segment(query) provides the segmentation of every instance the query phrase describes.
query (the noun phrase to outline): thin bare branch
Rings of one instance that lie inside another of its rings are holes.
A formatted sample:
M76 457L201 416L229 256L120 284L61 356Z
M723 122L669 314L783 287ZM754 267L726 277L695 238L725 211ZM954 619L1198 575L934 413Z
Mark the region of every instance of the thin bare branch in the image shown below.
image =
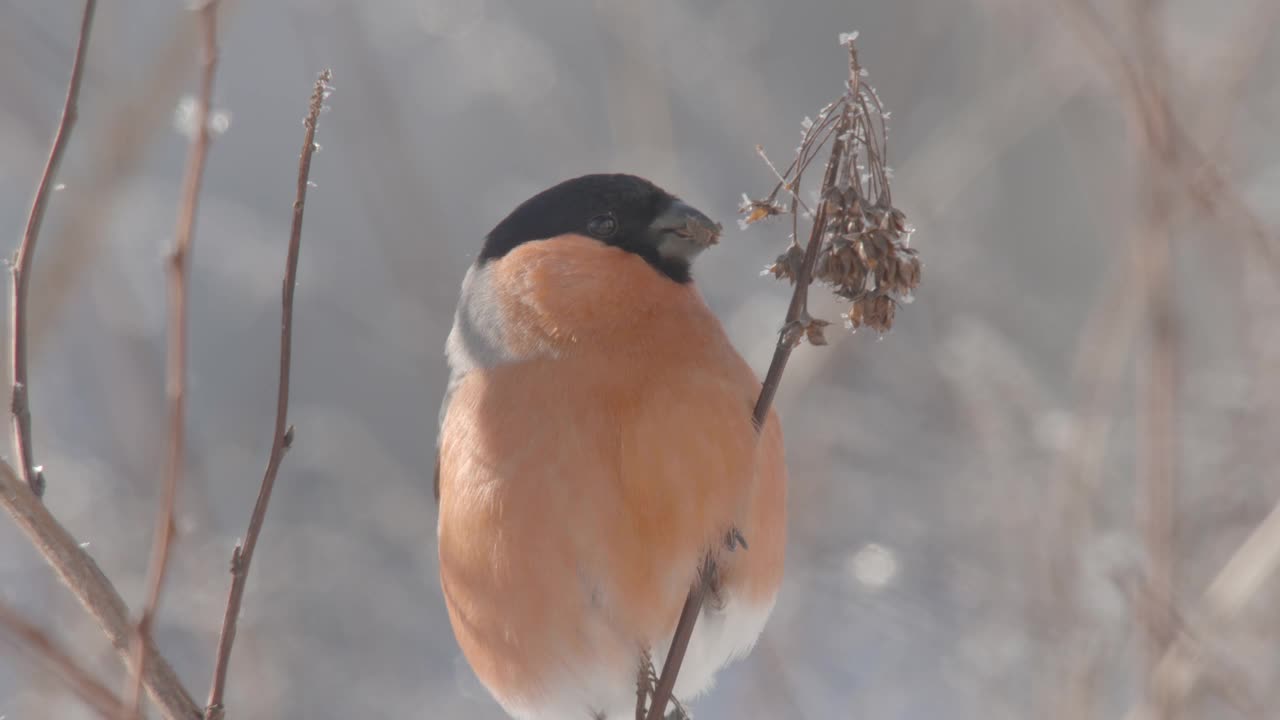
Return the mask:
M1140 385L1137 520L1146 553L1146 589L1155 602L1138 604L1137 612L1145 637L1145 678L1151 678L1157 663L1169 645L1173 626L1169 610L1172 606L1175 561L1173 552L1176 497L1179 366L1179 354L1176 333L1177 324L1173 304L1170 235L1164 203L1153 198L1147 204L1156 206L1148 210L1142 244L1138 251L1140 257L1139 270L1146 296L1147 318L1145 369ZM1148 686L1147 697L1152 697L1153 689Z
M283 457L292 444L293 430L288 421L294 295L305 205L318 118L331 89L332 72L326 69L318 77L311 96L298 168L296 193L282 291L282 311L277 402L272 446L267 466L243 543L233 550L231 562L232 583L221 629L210 692L205 710L205 720L219 720L225 715L224 699L229 663L251 562L265 519L269 501Z
M149 564L145 603L136 626L134 642L135 672L126 700L126 720L138 716L152 625L159 605L175 535L175 507L185 463L186 380L187 367L189 271L199 199L211 135L209 121L217 59L216 38L218 0L209 0L199 8L201 32L201 75L194 115L195 124L187 160L178 215L174 248L169 258L168 277L168 302L169 306L166 390L168 401L168 448L164 478Z
M118 717L124 705L115 693L102 683L64 651L42 630L25 619L14 609L0 601L0 630L6 631L12 644L19 650L29 653L34 660L46 666L63 684L86 704L106 718Z
M772 359L763 382L761 391L753 411L753 422L757 428L762 428L771 407L795 342L788 335L788 329L803 321L803 317L807 314L808 290L813 280L813 272L826 230L829 203L824 197L815 213L810 237L795 282L795 286ZM839 161L845 154L843 133L848 129L847 123L841 123L836 126L834 143L822 183L824 189L834 185L839 167Z
M1137 521L1146 556L1145 586L1142 595L1150 600L1134 605L1144 639L1143 666L1144 693L1148 700L1162 706L1158 717L1169 717L1172 711L1152 686L1154 669L1174 636L1174 553L1178 436L1179 351L1173 286L1171 214L1172 206L1171 188L1163 172L1177 163L1177 153L1171 142L1172 111L1168 104L1168 59L1160 35L1161 3L1140 1L1133 6L1139 62L1134 70L1131 109L1137 112L1132 124L1140 130L1142 227L1135 250L1138 274L1145 298L1146 320L1145 371L1139 375Z
M809 289L816 277L833 286L838 294L856 301L848 317L855 326L864 322L885 330L892 322L892 310L880 313L874 320L862 318L864 276L860 275L856 291L844 285L847 274L863 269L861 263L849 259L847 273L830 268L825 275L816 270L823 255L834 265L837 243L845 243L851 228L882 233L884 260L895 259L888 231L905 233L905 217L889 206L889 187L883 163L885 143L882 112L873 90L862 84L856 50L849 40L849 78L848 93L819 112L819 122L808 126L795 161L782 173L768 163L779 182L765 199L746 202L747 223L782 213L775 200L783 189L791 195L791 215L797 214L801 175L829 139L830 153L818 193L820 199L812 220L809 240L802 253L794 242L774 266L775 275L792 279L795 288L752 416L757 430L764 425L793 349L806 336L812 344L825 344L822 329L827 323L808 316ZM661 720L667 708L707 590L707 578L715 572L714 559L709 555L686 599L648 709L646 720ZM916 269L915 278L901 286L915 287L919 265L910 265ZM887 294L876 297L886 304L892 301ZM876 222L867 224L874 205ZM893 285L899 282L896 264ZM730 538L742 539L732 529Z
M81 604L99 624L128 666L135 667L132 649L132 629L127 608L119 593L89 555L18 477L13 467L0 459L0 503ZM142 674L149 696L167 720L199 720L201 713L166 660L152 647L148 652L149 660Z
M96 0L86 0L61 119L33 201L21 243L12 267L13 287L11 302L11 347L12 383L11 408L14 447L21 477L38 497L43 495L44 479L39 467L35 465L30 413L30 389L28 371L27 296L36 246L49 198L54 189L54 181L78 114L78 100L89 39L96 7Z
M672 698L672 692L695 626L703 604L707 587L703 573L699 573L698 577L690 591L682 608L668 653L661 672L652 694L646 720L662 720L665 716L665 709Z
M28 352L29 337L28 295L36 245L56 175L78 114L78 99L97 0L86 0L63 112L37 191L13 268L13 291L11 302L12 423L18 470L0 461L0 501L66 585L103 628L115 647L130 660L127 609L118 592L90 558L39 501L44 488L44 474L34 461L29 403ZM197 715L195 705L164 658L158 658L152 666L140 671L142 682L164 715L171 720L189 719ZM108 690L105 696L95 692L97 699L113 698L114 708L122 706ZM22 636L39 644L40 637L24 631ZM54 654L46 654L55 665L63 665ZM101 710L102 703L89 700ZM21 624L8 623L12 627L21 628Z
M61 326L58 321L68 304L81 295L66 290L80 286L89 268L98 267L109 243L99 242L102 228L109 226L124 192L137 177L150 143L170 125L176 103L198 58L190 50L198 41L198 15L184 12L172 27L155 31L165 40L143 67L137 67L133 88L103 109L104 117L92 127L85 127L87 153L80 174L74 179L75 203L68 203L64 222L59 223L53 235L41 246L40 282L32 288L28 342L31 352L39 352ZM224 4L219 16L225 21L229 10L237 7L237 3Z

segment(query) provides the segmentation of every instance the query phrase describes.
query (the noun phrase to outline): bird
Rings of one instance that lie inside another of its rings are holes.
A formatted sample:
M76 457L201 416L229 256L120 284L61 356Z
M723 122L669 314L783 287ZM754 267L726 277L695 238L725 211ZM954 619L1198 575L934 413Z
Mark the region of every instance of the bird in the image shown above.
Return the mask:
M688 700L709 688L719 668L751 651L775 604L784 566L787 478L781 424L772 411L758 429L751 416L761 385L692 281L691 262L719 239L721 225L643 177L625 174L592 174L565 180L527 199L492 229L464 278L445 352L451 373L440 412L435 484L439 578L453 634L474 674L509 715L518 720L610 720L635 717L645 661L660 669L689 589L704 579L710 586L675 686L674 698Z

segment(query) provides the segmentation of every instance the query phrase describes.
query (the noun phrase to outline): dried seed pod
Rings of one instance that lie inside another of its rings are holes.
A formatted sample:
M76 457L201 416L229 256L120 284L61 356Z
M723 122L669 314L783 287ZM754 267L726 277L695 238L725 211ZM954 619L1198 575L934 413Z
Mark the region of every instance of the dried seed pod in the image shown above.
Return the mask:
M739 207L739 211L747 216L739 223L744 227L764 219L787 212L786 208L779 205L770 198L762 200L755 200L748 198L744 193L743 204Z
M766 268L765 272L773 274L775 278L780 279L785 278L793 282L798 274L803 260L804 252L798 245L792 244L787 251L777 257L774 262Z
M780 181L766 200L744 200L745 225L776 214L795 212L797 207L805 207L806 213L798 220L815 215L818 225L811 228L810 241L819 243L812 278L851 303L844 317L851 328L868 327L883 333L891 328L899 300L907 301L920 282L921 264L915 250L906 246L913 231L905 214L891 203L890 174L884 163L887 138L884 123L886 114L874 90L866 84L854 49L850 47L850 80L846 94L827 107L807 129L795 162L782 173L770 164ZM821 145L829 143L832 154L826 160L828 171L816 193L818 204L810 209L801 199L800 181L808 164L817 160ZM800 275L804 252L794 242L766 271L793 282ZM796 327L789 327L784 337L795 343L806 337L813 344L825 342L824 323L806 320ZM793 197L792 208L784 208L774 201L782 192Z
M807 326L805 330L805 337L810 344L817 346L824 346L828 344L823 328L828 324L825 321L818 321ZM816 322L822 322L821 326Z

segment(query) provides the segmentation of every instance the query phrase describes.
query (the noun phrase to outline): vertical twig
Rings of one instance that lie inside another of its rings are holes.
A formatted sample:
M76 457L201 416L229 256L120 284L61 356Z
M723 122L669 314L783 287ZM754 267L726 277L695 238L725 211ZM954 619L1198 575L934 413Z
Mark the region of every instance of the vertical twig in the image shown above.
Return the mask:
M1155 670L1173 635L1174 522L1176 490L1178 355L1174 306L1167 191L1159 187L1145 188L1143 231L1138 253L1138 270L1146 301L1146 323L1145 372L1139 381L1137 522L1146 556L1145 597L1151 601L1135 604L1143 635L1143 684L1148 701L1155 701ZM1151 163L1151 183L1163 183L1156 173L1158 168ZM1158 717L1166 717L1170 709L1163 708Z
M220 720L224 715L224 697L229 663L250 565L265 518L268 505L281 462L293 439L293 428L288 425L288 412L291 360L293 305L305 203L308 186L311 161L315 148L314 139L319 115L330 92L331 70L325 70L319 75L310 99L298 169L296 195L292 210L292 221L282 291L282 311L277 402L272 446L268 462L243 543L234 548L231 561L232 583L221 629L210 692L205 710L205 720Z
M791 353L795 346L791 334L807 313L808 289L812 283L814 267L826 228L829 203L824 197L815 213L810 237L795 280L795 287L774 352L753 412L753 423L757 429L762 428L772 404ZM849 130L848 123L842 121L836 125L831 155L827 165L821 187L831 187L835 182L840 160L845 154L845 133Z
M198 709L166 660L158 655L144 637L140 654L134 652L127 607L120 595L91 558L39 500L44 488L44 476L34 461L30 418L28 293L37 240L57 171L78 114L78 99L97 0L86 0L63 112L44 171L41 177L19 250L14 261L11 330L12 399L11 408L17 470L0 460L0 502L65 584L99 624L168 720L188 720L199 717ZM150 653L154 661L144 667L136 661L139 656ZM114 710L117 717L124 704L117 701Z
M168 260L168 302L169 306L166 393L168 400L168 447L165 472L150 558L145 602L135 629L134 646L134 673L126 700L126 720L138 716L151 629L161 596L175 534L175 506L185 464L186 377L187 372L189 269L200 193L210 140L209 117L216 67L217 0L208 0L198 8L201 39L201 75L194 116L195 121L182 188L174 248Z
M704 574L700 572L691 589L682 608L673 637L672 642L656 685L653 691L646 720L662 720L665 716L665 708L671 699L677 677L705 597L706 585Z
M854 33L841 34L840 43L849 49L847 92L818 112L818 123L806 120L802 143L792 164L781 174L771 162L769 166L780 181L763 201L745 198L743 225L786 212L776 199L784 189L791 197L792 233L789 247L765 272L791 280L795 287L773 356L752 415L756 429L763 427L793 348L806 338L811 344L824 345L827 322L808 315L808 290L815 279L830 287L837 296L853 302L846 316L849 328L869 327L883 333L891 328L898 299L908 297L920 280L920 260L907 243L912 231L903 213L892 206L886 165L887 141L883 109L874 89L862 83ZM709 554L683 606L646 719L661 720L669 701L706 592L707 579L717 568ZM830 153L818 193L820 200L813 218L809 241L803 250L796 244L798 195L803 172L830 140ZM730 548L747 545L735 528L730 528L725 542Z
M28 622L11 607L0 602L0 629L7 631L17 649L28 651L38 660L43 663L74 693L84 702L106 718L118 718L124 705L113 691L106 687L62 649L45 633L38 627Z
M827 229L829 202L824 190L834 187L850 139L847 133L850 129L849 115L842 115L831 135L834 139L821 187L823 195L814 217L809 240L795 278L794 289L774 353L751 417L757 430L763 427L780 383L792 350L808 324L807 309L808 291L813 279L814 269ZM662 720L702 607L706 591L706 577L712 561L709 557L705 568L700 572L683 605L662 670L653 693L646 720ZM859 74L855 54L851 54L850 94L854 99L858 96ZM799 188L792 187L793 198ZM799 157L794 167L799 168Z
M11 302L12 421L17 470L0 461L0 502L59 576L95 618L127 661L132 660L126 607L118 592L89 556L38 500L44 491L44 475L34 461L30 414L30 390L28 374L28 292L36 245L55 177L78 115L78 100L97 0L86 0L62 115L44 171L40 179L19 250L13 264L13 291ZM199 713L167 661L159 657L150 667L136 669L163 715L171 720L190 719ZM123 705L110 691L93 689L91 685L75 679L74 665L34 629L7 621L29 643L44 649L44 655L80 689L85 700L103 712L110 711L117 716Z
M1142 135L1140 167L1143 174L1141 245L1137 248L1139 277L1146 299L1145 377L1140 380L1137 521L1146 555L1145 596L1152 600L1135 605L1144 636L1143 683L1146 697L1157 702L1160 717L1166 717L1172 709L1155 696L1154 672L1173 635L1174 518L1176 503L1178 352L1173 288L1170 183L1164 170L1173 168L1179 159L1171 140L1171 110L1168 105L1168 59L1159 35L1161 0L1133 0L1140 63L1138 71L1144 96L1140 102Z
M30 414L30 397L28 371L27 297L31 271L38 237L56 175L78 115L78 99L97 0L86 0L67 91L60 122L34 198L22 240L12 267L13 287L11 302L11 350L12 382L11 409L14 445L20 476L38 497L43 495L44 479L39 467L35 466Z

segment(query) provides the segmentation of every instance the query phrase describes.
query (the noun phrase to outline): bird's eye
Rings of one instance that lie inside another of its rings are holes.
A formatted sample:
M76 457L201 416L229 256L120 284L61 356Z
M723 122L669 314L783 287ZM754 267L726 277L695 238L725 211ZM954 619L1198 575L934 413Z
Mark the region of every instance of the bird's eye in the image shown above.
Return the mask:
M616 218L611 214L602 214L591 219L587 225L588 232L593 236L597 238L606 238L613 235L617 231L618 225Z

